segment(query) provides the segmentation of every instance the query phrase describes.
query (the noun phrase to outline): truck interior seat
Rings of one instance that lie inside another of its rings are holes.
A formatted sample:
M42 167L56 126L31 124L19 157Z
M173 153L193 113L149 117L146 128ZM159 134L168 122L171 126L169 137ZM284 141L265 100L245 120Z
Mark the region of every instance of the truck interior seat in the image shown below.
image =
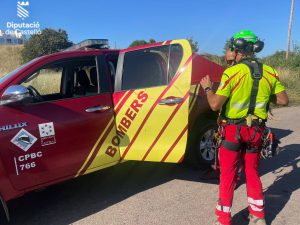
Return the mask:
M115 66L112 61L108 61L109 70L110 72L111 84L114 90L115 81L116 71Z
M97 93L98 91L98 80L96 67L94 67L90 69L90 78L92 85L89 86L87 91L91 93Z
M76 75L77 75L77 80L75 90L75 95L86 95L87 90L90 86L90 81L85 70L79 70Z

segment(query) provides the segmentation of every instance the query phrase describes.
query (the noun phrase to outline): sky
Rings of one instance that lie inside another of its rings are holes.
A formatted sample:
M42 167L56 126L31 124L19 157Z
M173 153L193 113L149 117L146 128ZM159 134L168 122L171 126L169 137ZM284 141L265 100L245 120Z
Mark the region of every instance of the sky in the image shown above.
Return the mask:
M107 1L101 0L53 0L49 1L39 0L28 0L29 17L23 20L17 16L17 0L0 0L0 30L7 30L7 22L24 23L38 22L42 29L46 28L63 29L67 31L70 40L75 43L91 38L104 38L109 39L110 47L127 48L131 42L138 39L147 40L153 38L157 41L161 41L191 37L198 42L200 53L208 53L222 55L225 42L237 32L243 29L251 29L259 38L265 42L265 47L258 56L263 57L274 53L279 50L286 50L288 28L291 4L291 0L253 0L249 1L233 0L229 1L217 0L172 0L149 1L141 0L130 0L122 1L111 0ZM300 44L300 0L295 0L295 7L292 33L291 37L292 43Z

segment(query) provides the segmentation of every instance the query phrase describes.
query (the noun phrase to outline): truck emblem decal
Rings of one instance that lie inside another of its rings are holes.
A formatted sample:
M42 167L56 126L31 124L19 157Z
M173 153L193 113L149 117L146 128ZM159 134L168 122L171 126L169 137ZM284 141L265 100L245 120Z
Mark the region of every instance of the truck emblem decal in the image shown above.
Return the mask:
M55 132L54 126L53 122L48 122L50 123L46 123L40 124L38 125L39 129L39 131L41 139L41 145L44 146L54 144L56 143Z
M14 144L20 148L24 151L26 152L37 140L37 138L24 129L22 128L14 137L11 141Z
M20 123L8 125L3 125L1 126L0 124L0 132L6 131L14 129L26 127L28 124L27 122L20 122Z

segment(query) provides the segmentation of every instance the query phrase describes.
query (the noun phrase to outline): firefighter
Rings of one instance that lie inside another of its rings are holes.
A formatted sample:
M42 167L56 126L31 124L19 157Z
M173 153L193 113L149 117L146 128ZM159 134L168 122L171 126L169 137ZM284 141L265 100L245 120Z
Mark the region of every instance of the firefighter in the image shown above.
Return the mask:
M216 224L231 225L231 210L236 179L237 168L239 159L243 162L246 179L247 194L249 217L253 224L261 225L265 225L264 200L262 186L258 172L260 153L262 143L263 131L267 117L267 107L269 100L279 105L288 105L288 97L283 86L279 80L277 72L271 67L267 65L259 63L255 57L255 54L263 49L264 44L251 30L241 30L232 37L230 49L233 55L234 63L223 72L220 85L215 94L212 88L212 84L209 74L199 81L207 97L208 102L212 110L217 111L221 110L221 124L223 127L223 139L219 151L220 176L219 197L215 211L217 218Z

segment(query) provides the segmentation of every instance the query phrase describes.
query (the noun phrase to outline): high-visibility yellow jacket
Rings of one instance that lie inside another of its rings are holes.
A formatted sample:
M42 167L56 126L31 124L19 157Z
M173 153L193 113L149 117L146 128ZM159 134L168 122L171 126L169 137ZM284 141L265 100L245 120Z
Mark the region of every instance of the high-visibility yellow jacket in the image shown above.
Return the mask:
M248 110L250 101L250 97L253 81L249 67L247 65L240 63L229 68L225 70L222 76L220 85L216 93L216 94L224 96L229 99L223 107L226 107L224 111L224 117L232 119L238 119L246 117ZM284 86L283 86L279 80L278 74L275 69L269 66L264 64L263 67L263 74L261 79L259 82L259 88L256 100L256 104L254 114L260 118L265 119L267 118L267 106L269 101L270 95L276 94L285 90Z

